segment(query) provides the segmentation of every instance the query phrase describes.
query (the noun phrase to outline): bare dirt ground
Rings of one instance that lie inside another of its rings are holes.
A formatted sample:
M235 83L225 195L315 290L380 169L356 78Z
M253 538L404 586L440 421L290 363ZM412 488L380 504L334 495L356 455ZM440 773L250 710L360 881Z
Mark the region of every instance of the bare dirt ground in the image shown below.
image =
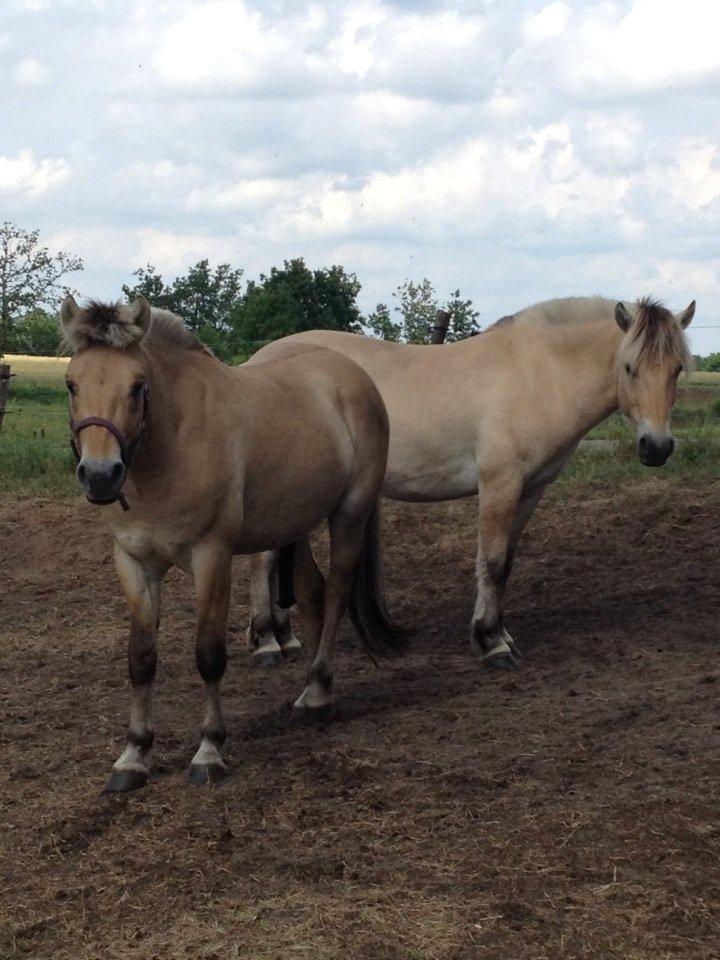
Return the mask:
M0 957L29 956L56 960L282 958L318 960L542 960L560 957L635 960L720 957L720 667L718 656L720 488L669 489L651 484L619 494L553 492L532 523L517 564L509 599L509 625L526 657L521 669L509 675L484 671L468 651L468 624L473 595L474 503L390 507L385 512L386 562L394 610L418 629L408 656L376 670L345 630L335 669L340 716L323 730L289 726L288 705L303 687L301 662L271 673L252 670L245 645L246 581L239 561L226 694L231 775L223 786L198 789L186 782L186 770L197 743L202 691L194 670L192 593L185 577L171 575L165 596L153 780L128 798L101 795L105 777L124 740L127 706L124 613L99 512L64 500L4 501L0 507L0 811Z

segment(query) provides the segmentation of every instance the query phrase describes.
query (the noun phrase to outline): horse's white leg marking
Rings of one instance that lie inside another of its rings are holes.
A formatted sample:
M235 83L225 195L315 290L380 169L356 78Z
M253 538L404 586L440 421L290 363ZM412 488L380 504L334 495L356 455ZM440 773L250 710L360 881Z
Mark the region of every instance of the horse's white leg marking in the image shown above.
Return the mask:
M226 667L226 637L231 581L231 552L221 545L210 543L196 547L192 556L192 569L195 580L198 605L198 620L196 644L196 664L205 684L206 709L201 729L201 744L191 764L191 779L198 784L222 778L226 767L219 752L227 736L222 714L220 683Z
M290 616L290 610L273 603L273 623L276 638L284 655L302 652L302 645L294 632Z
M161 582L164 571L145 569L116 544L115 553L116 568L130 608L131 618L128 652L128 663L131 686L131 706L127 745L115 763L107 788L112 791L124 791L143 785L149 774L146 760L153 743L153 688L157 658L156 646Z
M204 718L202 724L202 738L198 749L191 762L191 766L215 766L225 771L225 764L220 753L221 742L213 735L218 731L224 731L220 686L219 682L208 682L205 686L206 701Z
M282 651L275 632L273 594L273 583L277 581L277 554L272 551L266 551L252 556L250 562L250 622L248 628L248 644L252 648L254 662L265 666L282 663Z

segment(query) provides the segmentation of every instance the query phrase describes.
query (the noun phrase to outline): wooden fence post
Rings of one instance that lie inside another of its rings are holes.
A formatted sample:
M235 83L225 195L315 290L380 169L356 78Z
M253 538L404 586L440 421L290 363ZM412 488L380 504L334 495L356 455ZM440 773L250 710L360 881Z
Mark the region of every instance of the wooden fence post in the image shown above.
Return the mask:
M438 309L436 313L436 320L434 325L431 329L430 340L430 344L443 344L450 324L451 314L447 311Z
M10 364L0 361L0 430L2 427L7 397L9 392L10 378Z

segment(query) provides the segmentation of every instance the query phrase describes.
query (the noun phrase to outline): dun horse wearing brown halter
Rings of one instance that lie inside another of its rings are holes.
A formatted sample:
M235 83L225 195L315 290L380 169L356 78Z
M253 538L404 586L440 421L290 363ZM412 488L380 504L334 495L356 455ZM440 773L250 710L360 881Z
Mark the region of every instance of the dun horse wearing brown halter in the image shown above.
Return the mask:
M173 564L193 574L196 587L198 612L196 663L205 685L206 707L200 745L191 763L191 779L202 783L222 777L226 768L220 752L225 738L220 689L226 663L226 634L233 554L279 549L289 572L311 653L307 685L294 706L305 714L322 714L332 705L332 644L346 606L364 642L377 649L399 646L403 636L386 614L379 571L376 505L385 470L388 445L388 415L374 383L355 363L329 350L301 344L279 361L236 369L219 362L172 313L152 309L143 297L128 306L92 304L83 309L69 296L60 310L66 341L74 352L66 373L78 480L91 503L102 504L114 538L116 567L130 608L129 662L131 705L127 745L113 767L107 789L120 792L142 786L149 776L148 755L153 742L152 704L162 577ZM327 518L331 557L326 584L308 545L308 535Z
M481 335L442 347L395 344L337 331L309 331L267 345L250 362L264 363L308 343L329 347L353 359L371 376L387 406L391 428L388 466L382 494L405 501L438 501L479 494L479 531L477 561L477 593L471 631L472 644L490 667L507 668L516 665L519 653L504 623L502 603L519 537L548 484L560 474L583 436L594 426L619 408L635 427L639 460L650 467L662 465L674 449L669 424L679 372L688 365L689 351L683 331L693 318L695 302L677 315L649 298L633 304L594 297L560 299L539 303L495 324ZM276 605L277 581L272 553L253 558L250 639L260 663L281 662L284 651L295 647L287 610Z

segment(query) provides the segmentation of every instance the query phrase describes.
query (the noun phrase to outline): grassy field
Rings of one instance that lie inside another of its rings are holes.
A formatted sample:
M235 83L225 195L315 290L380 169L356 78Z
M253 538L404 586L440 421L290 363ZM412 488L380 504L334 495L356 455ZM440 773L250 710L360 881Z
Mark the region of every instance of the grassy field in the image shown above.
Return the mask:
M0 490L22 490L31 494L45 491L69 494L74 491L73 460L69 445L67 403L64 376L69 359L21 356L6 356L14 374L0 438Z
M68 443L67 402L64 381L67 358L45 358L22 356L9 356L13 378L4 426L0 436L0 489L37 493L45 491L68 494L74 491L73 462ZM615 450L580 449L559 484L602 486L642 482L651 478L668 483L696 478L701 481L720 476L720 373L695 373L680 381L678 401L673 413L673 431L678 444L676 453L662 470L652 471L641 466L635 453L633 432L621 415L614 415L590 432L589 439L616 441Z

